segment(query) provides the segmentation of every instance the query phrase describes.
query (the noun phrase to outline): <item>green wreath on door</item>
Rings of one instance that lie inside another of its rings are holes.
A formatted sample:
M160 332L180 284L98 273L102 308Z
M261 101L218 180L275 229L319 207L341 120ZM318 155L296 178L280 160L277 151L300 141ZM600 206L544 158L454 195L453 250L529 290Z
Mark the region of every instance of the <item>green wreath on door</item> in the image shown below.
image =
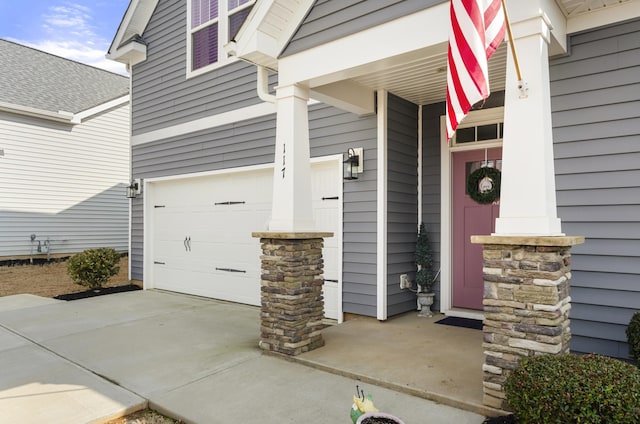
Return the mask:
M467 180L467 191L471 198L478 203L483 204L490 204L500 197L501 173L498 169L491 167L481 167L470 174Z

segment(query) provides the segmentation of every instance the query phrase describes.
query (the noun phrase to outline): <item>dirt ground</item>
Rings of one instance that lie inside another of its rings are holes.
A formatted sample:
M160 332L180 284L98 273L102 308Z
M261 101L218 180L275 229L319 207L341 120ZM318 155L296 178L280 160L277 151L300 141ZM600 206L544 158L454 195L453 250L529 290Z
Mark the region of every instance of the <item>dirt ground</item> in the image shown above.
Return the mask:
M54 262L43 264L4 266L0 266L0 297L18 294L31 294L45 297L49 297L85 291L87 288L74 283L67 274L66 261L62 262ZM145 410L125 417L108 422L107 424L175 424L179 422L150 410ZM120 272L109 280L105 287L117 286L128 283L128 258L124 257L119 261Z
M5 296L19 294L31 294L46 297L52 297L64 294L80 292L87 290L87 288L74 283L67 274L66 261L62 262L54 262L43 264L4 266L0 267L0 297ZM120 261L120 272L109 280L105 287L116 286L129 283L128 272L128 257L123 257Z

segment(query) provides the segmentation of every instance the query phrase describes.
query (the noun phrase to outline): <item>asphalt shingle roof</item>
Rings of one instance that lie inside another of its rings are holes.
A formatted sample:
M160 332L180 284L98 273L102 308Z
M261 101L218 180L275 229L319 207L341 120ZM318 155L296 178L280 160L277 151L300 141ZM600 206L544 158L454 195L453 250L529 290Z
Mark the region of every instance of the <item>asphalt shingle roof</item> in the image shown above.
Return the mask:
M77 113L129 94L129 78L47 53L6 40L0 39L0 101L54 112L63 111Z

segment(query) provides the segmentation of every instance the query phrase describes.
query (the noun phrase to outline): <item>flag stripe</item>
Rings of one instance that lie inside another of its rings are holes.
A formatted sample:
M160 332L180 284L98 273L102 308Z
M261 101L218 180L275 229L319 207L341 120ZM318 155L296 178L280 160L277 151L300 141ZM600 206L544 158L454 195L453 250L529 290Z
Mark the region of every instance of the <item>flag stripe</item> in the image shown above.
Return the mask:
M473 22L465 22L464 17L461 24L465 27L460 26L460 22L456 16L452 16L452 32L454 36L456 46L462 60L459 64L464 63L467 73L471 75L474 83L478 91L482 92L483 88L486 84L484 80L484 75L481 62L476 56L479 49L483 52L485 50L484 45L484 41L479 38L476 32L477 28L473 27Z
M476 102L487 98L489 94L488 67L487 61L498 47L504 38L505 32L505 26L501 0L451 0L450 9L451 24L447 60L448 60L446 109L447 117L447 141L451 138L460 122Z

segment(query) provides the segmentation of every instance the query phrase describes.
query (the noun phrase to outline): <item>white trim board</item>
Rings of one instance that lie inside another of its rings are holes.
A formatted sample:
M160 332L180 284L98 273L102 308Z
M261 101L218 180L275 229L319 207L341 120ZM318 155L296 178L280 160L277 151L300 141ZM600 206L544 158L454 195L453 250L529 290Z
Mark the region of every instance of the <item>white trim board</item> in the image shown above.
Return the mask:
M273 114L275 121L276 104L272 103L265 102L219 114L218 114L155 130L136 135L131 135L131 145L135 146L162 140L167 138L180 136L199 131L210 129L251 119L271 115ZM311 99L308 103L309 106L321 103Z
M386 320L388 315L387 306L387 115L387 104L388 94L384 89L377 92L377 185L377 270L376 274L377 296L377 320Z
M440 116L441 169L441 253L440 264L441 268L440 275L440 311L446 315L476 319L482 319L484 315L481 311L465 310L452 307L452 274L451 270L452 264L452 198L451 194L452 170L452 153L456 151L474 150L486 148L501 147L503 143L470 143L458 146L450 146L446 139L446 125L445 116ZM504 114L504 107L498 107L470 112L458 128L462 128L492 123L502 118Z

